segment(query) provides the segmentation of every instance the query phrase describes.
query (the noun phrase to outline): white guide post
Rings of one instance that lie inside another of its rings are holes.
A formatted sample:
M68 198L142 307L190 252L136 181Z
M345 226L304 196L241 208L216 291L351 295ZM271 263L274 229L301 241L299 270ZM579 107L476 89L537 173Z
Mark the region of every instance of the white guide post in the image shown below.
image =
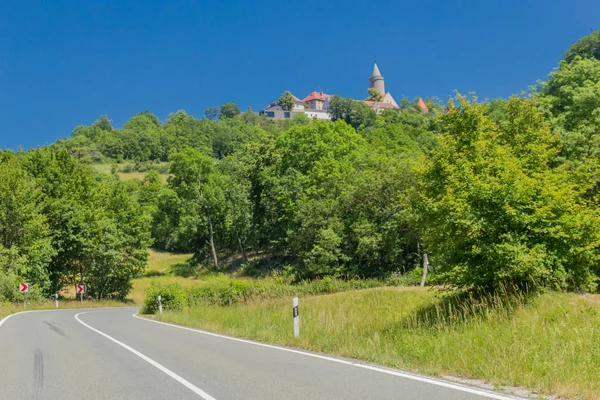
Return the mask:
M300 333L299 320L298 299L298 297L294 297L296 298L293 298L293 315L294 335L296 337L298 337Z

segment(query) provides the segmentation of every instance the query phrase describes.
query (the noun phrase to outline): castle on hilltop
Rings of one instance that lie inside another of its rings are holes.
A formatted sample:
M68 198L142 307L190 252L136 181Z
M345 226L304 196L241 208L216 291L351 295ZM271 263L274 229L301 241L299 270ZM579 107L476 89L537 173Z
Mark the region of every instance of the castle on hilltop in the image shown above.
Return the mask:
M324 120L330 120L329 107L329 102L333 95L326 94L321 91L314 91L301 100L294 95L294 105L292 109L288 111L282 109L277 99L259 113L269 118L280 119L290 118L296 114L303 113L309 117ZM376 63L374 63L373 70L369 82L369 88L374 88L381 96L381 101L361 100L356 101L363 101L378 113L385 109L400 109L390 92L385 92L385 81ZM421 99L419 105L423 103L422 111L426 111L426 107Z

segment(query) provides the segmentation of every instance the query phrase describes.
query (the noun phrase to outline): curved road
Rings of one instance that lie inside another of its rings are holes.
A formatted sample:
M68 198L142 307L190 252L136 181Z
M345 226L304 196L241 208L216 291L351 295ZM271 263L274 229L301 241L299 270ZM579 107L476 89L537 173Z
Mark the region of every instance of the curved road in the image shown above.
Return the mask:
M0 322L0 399L123 400L177 399L234 400L289 400L442 399L452 400L515 399L510 396L344 359L236 339L133 317L136 308L115 309L36 311L13 315Z

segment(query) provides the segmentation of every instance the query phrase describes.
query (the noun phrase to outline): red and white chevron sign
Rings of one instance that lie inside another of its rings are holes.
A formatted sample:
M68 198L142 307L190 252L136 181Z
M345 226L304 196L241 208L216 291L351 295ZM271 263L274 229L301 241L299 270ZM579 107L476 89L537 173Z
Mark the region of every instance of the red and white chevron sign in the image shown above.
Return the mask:
M86 293L86 286L82 284L78 284L80 285L76 285L76 293L79 294Z
M20 293L25 293L29 292L30 288L30 287L29 283L20 283L20 288L19 286Z

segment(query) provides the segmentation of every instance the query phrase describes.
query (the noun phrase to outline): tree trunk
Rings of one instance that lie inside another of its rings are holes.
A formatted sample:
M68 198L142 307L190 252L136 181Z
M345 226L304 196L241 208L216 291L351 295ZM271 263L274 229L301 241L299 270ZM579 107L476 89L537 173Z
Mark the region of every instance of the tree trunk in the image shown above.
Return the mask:
M210 240L209 240L213 257L215 269L219 268L218 267L218 259L215 247L214 240L213 228L210 216L210 214L208 214L209 232L210 236Z
M423 287L424 287L428 268L428 257L427 253L424 253L423 256L423 273L421 282L420 286Z
M235 232L240 248L242 254L242 258L244 263L247 262L247 257L245 249L239 236L237 230L235 230Z

